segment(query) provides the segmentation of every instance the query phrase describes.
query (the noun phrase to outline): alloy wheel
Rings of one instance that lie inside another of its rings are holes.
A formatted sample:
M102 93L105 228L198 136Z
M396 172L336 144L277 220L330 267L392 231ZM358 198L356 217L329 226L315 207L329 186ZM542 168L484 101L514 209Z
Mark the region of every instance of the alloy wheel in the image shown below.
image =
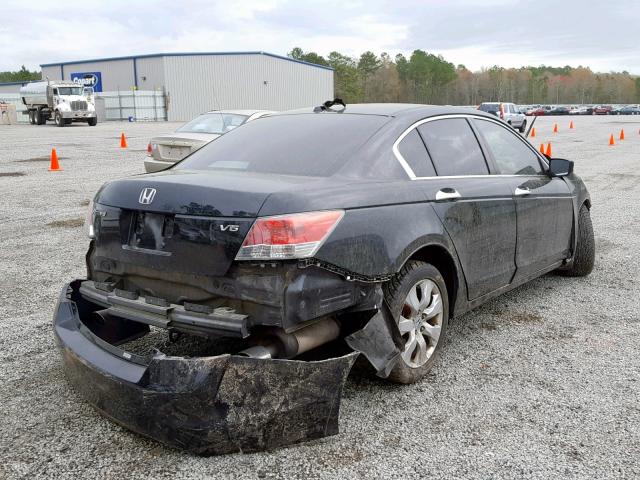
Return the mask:
M418 282L409 290L401 311L398 326L405 343L401 357L405 364L412 368L417 368L425 364L433 354L438 343L443 323L443 304L440 290L434 281L427 279L423 279Z

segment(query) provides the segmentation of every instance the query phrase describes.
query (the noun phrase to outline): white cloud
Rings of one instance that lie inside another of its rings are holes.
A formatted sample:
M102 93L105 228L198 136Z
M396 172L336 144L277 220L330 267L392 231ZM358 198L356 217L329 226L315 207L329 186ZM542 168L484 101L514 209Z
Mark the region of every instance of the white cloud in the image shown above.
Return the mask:
M640 4L635 0L619 0L615 7L600 4L587 8L578 0L555 2L551 0L463 0L453 1L423 0L326 0L322 1L268 0L161 0L154 1L97 0L86 6L71 6L47 0L3 0L3 21L0 25L0 70L15 70L23 64L35 70L40 64L103 57L165 52L262 50L285 55L294 46L326 55L333 49L353 56L367 51L409 54L418 48L444 56L449 61L475 69L490 65L519 66L527 64L584 65L596 70L624 70L640 73L640 58L635 47L640 41L640 29L636 28L640 15Z

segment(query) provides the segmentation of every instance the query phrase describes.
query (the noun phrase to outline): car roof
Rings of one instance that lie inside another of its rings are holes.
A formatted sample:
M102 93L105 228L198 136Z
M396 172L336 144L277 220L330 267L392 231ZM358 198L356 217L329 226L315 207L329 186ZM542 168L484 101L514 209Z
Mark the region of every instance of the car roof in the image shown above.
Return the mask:
M225 113L232 114L245 115L250 116L259 113L274 113L274 111L266 110L241 109L240 109L227 109L223 110L212 110L204 113L204 114L219 113Z
M314 112L314 107L309 107L275 113L273 116L288 115L309 114L313 113L320 114L347 114L374 115L394 117L425 117L450 114L460 114L472 112L477 113L481 113L473 107L460 107L436 105L413 104L393 103L370 103L368 104L347 104L346 108L341 112L332 110L321 112Z

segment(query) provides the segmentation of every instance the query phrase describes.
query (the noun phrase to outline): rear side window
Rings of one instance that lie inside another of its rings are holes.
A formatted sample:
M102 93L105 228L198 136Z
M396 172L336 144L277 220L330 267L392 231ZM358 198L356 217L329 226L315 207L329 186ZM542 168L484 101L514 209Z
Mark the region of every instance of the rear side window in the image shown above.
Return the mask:
M436 176L435 171L424 144L417 131L414 129L408 133L398 145L398 151L413 171L417 177L421 177Z
M418 129L425 143L434 165L438 176L484 175L488 174L488 168L477 140L470 126L464 118L454 118L433 121L420 125Z
M512 175L535 175L543 173L540 163L536 154L528 147L524 143L515 133L493 122L478 119L474 121L481 133L490 149L500 173Z

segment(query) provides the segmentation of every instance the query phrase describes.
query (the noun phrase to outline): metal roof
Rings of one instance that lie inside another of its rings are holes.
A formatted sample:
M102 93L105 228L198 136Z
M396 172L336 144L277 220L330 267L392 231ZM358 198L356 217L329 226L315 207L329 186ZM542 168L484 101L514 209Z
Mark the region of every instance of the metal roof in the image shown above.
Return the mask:
M165 53L149 54L128 56L103 58L63 62L40 64L40 68L64 65L69 65L99 62L105 62L123 60L134 60L146 58L168 57L175 56L208 56L241 55L262 55L303 64L319 68L333 71L333 68L326 66L303 61L284 56L261 51L245 51L241 52L195 52L173 53Z

